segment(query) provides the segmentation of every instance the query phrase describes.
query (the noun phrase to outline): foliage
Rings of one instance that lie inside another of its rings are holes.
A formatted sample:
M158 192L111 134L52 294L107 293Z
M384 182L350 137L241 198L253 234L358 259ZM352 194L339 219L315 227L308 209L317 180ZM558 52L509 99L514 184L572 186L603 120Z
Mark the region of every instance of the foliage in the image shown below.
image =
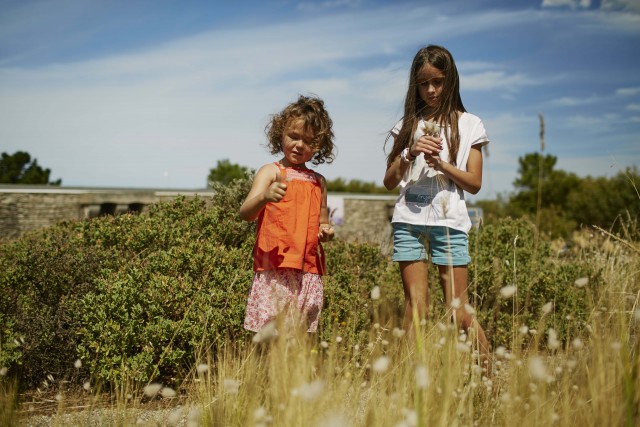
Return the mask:
M26 152L18 151L11 155L3 151L0 161L0 183L19 184L37 184L60 185L61 180L50 181L50 169L44 169L37 163L37 159L31 160L31 156Z
M529 219L539 223L540 232L552 238L569 238L573 231L585 226L594 226L619 232L626 220L637 221L640 210L640 175L636 167L627 169L610 178L603 177L595 178L589 177L579 178L575 174L560 170L553 170L557 160L556 156L531 153L520 158L518 176L514 183L516 191L507 197L499 197L495 200L475 202L484 209L484 223L490 223L506 216ZM540 204L538 207L538 194L540 190Z
M480 322L490 334L493 345L515 346L518 327L523 325L535 330L543 308L549 302L553 308L546 318L548 323L554 325L560 337L568 337L566 316L570 313L578 323L587 319L590 301L584 290L573 285L576 280L585 277L589 279L591 289L598 289L601 284L601 272L594 269L593 265L576 257L558 258L553 255L549 244L543 240L536 243L534 224L522 219L516 220L506 218L498 224L485 226L470 235L470 250L473 261L469 273L470 282L469 287L470 298L477 309ZM515 284L517 291L514 297L502 298L500 292L501 288Z
M379 186L372 182L366 182L355 179L348 180L348 182L342 178L337 178L333 180L327 180L326 184L328 191L335 192L362 193L369 194L369 193L382 194L387 194L391 192L383 186Z
M256 224L239 220L238 209L251 184L246 179L216 186L212 200L178 198L172 202L152 206L147 212L67 222L26 235L22 239L0 245L0 364L19 377L23 387L35 387L50 373L56 378L71 379L89 374L95 379L118 385L123 381L178 380L186 376L194 361L230 342L242 345L251 337L242 327L246 298L252 277L251 258ZM579 257L557 258L543 240L535 244L532 224L524 220L505 219L471 233L470 295L494 345L513 344L514 333L521 324L534 327L542 306L551 300L556 308L547 316L565 339L567 312L581 320L586 314L586 293L572 285L578 277L588 277L596 290L600 282L599 272ZM319 337L331 343L338 336L364 345L374 322L389 330L398 324L403 310L403 296L398 267L375 246L337 240L326 244L329 274L325 278L325 302ZM436 319L445 319L441 293L433 268L430 276ZM515 298L505 300L498 297L501 287L515 283L519 290ZM378 285L384 298L371 301L369 294ZM82 369L74 369L73 360L82 359Z
M235 180L245 178L250 171L249 168L236 164L232 164L227 158L222 160L218 160L216 167L211 169L207 179L208 187L210 188L217 184L225 185L230 183Z

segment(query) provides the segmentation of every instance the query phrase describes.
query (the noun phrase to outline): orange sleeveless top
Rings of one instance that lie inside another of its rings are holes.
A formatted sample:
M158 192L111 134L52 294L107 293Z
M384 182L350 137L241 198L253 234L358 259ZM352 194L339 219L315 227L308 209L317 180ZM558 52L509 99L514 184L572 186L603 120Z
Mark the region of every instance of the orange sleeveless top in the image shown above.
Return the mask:
M320 213L322 202L322 190L321 183L314 172L306 169L284 168L279 163L275 163L287 185L287 189L285 195L279 203L268 203L258 216L257 231L257 239L254 248L254 271L272 270L279 268L290 268L321 275L325 273L324 252L318 240Z

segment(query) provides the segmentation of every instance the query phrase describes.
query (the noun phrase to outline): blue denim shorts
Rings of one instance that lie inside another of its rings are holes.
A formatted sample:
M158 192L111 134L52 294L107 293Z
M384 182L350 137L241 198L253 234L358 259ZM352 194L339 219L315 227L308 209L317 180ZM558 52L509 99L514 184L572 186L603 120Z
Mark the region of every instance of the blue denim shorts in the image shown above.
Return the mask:
M471 261L468 249L468 234L462 231L442 226L428 226L403 223L393 223L394 240L393 261L413 261L430 259L433 264L457 266L468 265Z

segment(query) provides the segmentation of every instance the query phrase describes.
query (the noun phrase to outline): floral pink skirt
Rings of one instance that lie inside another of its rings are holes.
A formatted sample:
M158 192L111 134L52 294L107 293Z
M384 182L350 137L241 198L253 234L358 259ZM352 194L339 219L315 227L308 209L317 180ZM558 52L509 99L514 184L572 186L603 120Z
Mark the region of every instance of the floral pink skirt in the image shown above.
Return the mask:
M323 303L323 285L322 276L312 273L308 273L293 269L277 269L273 270L255 272L252 286L249 294L244 324L245 329L256 332L260 331L265 324L274 319L281 313L286 321L290 321L294 319L300 319L306 324L308 332L316 332Z

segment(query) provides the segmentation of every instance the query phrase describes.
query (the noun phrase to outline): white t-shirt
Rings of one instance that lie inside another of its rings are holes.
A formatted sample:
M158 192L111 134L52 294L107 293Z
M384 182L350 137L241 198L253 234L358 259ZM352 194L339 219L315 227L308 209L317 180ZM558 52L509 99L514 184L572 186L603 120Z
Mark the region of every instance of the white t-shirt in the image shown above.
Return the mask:
M423 155L419 155L407 170L399 185L400 193L396 201L392 222L432 226L444 226L465 232L471 228L471 222L467 211L463 190L442 174L429 167ZM465 171L472 146L489 144L489 140L482 122L480 118L472 114L466 112L460 115L458 123L460 138L460 143L455 166ZM439 155L443 160L448 161L449 155L444 129L440 129L440 136L443 140L443 148ZM423 134L424 121L420 120L413 139L418 140ZM401 119L392 130L393 137L397 136L402 126Z

